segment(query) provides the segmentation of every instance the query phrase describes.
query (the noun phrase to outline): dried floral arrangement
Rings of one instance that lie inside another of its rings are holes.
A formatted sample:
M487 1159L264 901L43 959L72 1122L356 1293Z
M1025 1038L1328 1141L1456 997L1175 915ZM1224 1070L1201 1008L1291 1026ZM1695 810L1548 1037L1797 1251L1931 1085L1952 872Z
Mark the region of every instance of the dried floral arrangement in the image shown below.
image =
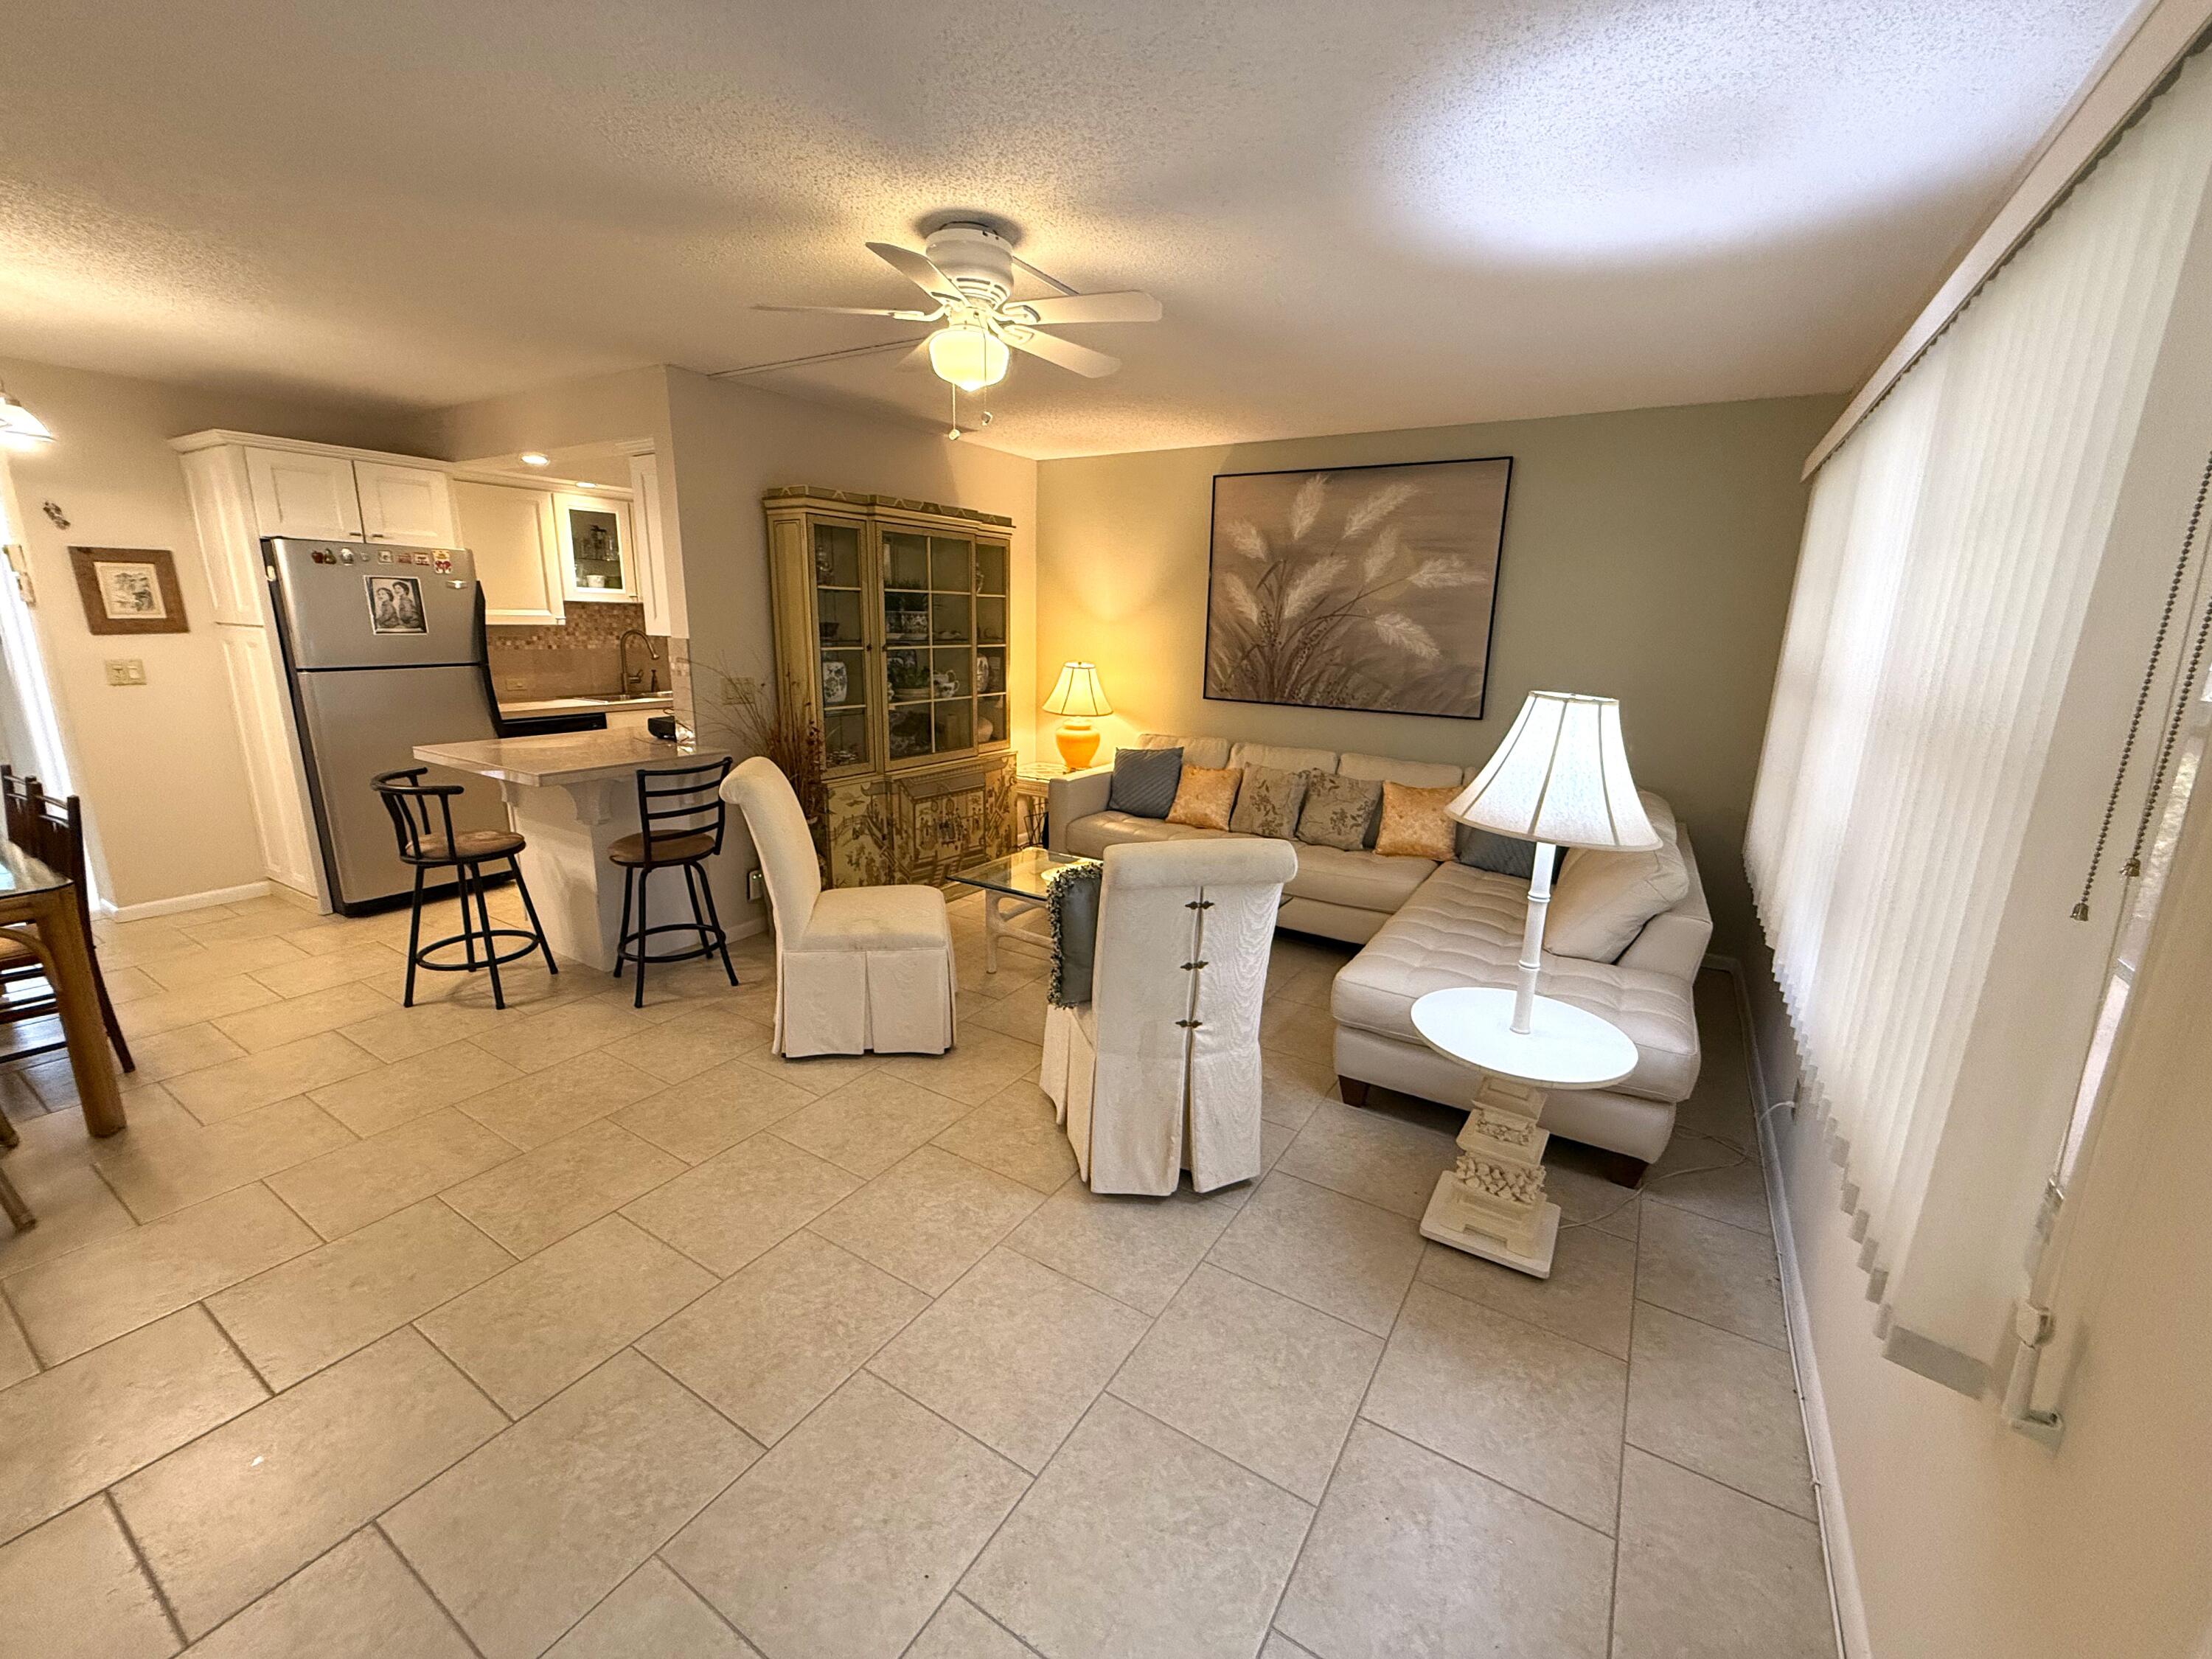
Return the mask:
M795 693L777 696L758 679L701 665L714 684L705 705L714 712L702 721L702 736L724 739L741 756L762 755L775 763L789 780L819 847L826 818L827 804L823 735L819 723L807 714L805 698Z

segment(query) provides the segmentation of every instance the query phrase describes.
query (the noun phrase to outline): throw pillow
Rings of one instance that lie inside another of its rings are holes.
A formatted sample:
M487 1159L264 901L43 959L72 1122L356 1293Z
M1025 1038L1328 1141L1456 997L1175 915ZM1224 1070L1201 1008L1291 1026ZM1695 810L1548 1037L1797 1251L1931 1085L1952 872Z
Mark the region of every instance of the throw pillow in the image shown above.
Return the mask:
M1288 840L1294 836L1311 774L1307 771L1255 766L1246 768L1228 827L1237 834Z
M1456 860L1463 865L1526 880L1534 877L1535 843L1461 823L1456 826Z
M1120 749L1115 751L1108 809L1151 819L1164 819L1174 804L1182 766L1182 748Z
M1311 777L1296 832L1296 839L1309 844L1352 851L1362 850L1367 830L1382 796L1381 781L1352 778L1328 772Z
M1231 810L1238 792L1242 769L1184 766L1167 821L1175 824L1225 831L1231 827Z
M1445 808L1462 789L1456 785L1437 787L1418 787L1387 781L1382 784L1381 818L1374 850L1383 856L1417 857L1438 861L1451 860L1455 852L1455 822L1446 816Z
M1052 878L1047 894L1053 947L1053 970L1048 991L1048 1001L1060 1006L1078 1006L1091 1001L1097 928L1103 864L1093 860L1063 869Z
M1688 872L1676 843L1662 833L1662 846L1648 852L1624 852L1581 848L1572 850L1562 862L1548 910L1544 948L1554 955L1607 963L1615 962L1651 919L1685 898L1689 890Z

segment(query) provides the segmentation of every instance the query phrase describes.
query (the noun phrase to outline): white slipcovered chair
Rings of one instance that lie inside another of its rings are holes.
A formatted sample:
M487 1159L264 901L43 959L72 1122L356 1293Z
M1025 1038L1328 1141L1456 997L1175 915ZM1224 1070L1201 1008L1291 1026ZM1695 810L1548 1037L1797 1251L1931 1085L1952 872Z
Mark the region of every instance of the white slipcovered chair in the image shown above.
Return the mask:
M722 784L721 794L744 814L764 872L775 933L777 987L774 1021L775 1053L789 1057L878 1052L942 1054L956 1039L955 973L952 943L943 894L933 886L909 885L825 890L802 810L787 779L772 762L757 756L739 764Z
M1238 837L1115 845L1104 852L1091 1002L1079 1006L1048 1006L1042 1083L1064 1123L1083 1177L1094 1192L1166 1195L1185 1168L1201 1193L1261 1174L1261 1062L1259 1034L1267 969L1282 888L1298 867L1293 847L1280 840Z

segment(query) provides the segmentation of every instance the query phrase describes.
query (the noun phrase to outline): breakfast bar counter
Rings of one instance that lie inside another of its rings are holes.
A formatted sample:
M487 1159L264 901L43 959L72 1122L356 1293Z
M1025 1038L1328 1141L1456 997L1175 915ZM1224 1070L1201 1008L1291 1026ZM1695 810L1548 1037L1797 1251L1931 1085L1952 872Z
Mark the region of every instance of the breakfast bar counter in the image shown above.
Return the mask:
M615 840L640 831L635 779L638 770L720 760L730 751L708 745L654 739L634 732L605 731L562 733L418 745L412 751L418 761L483 777L499 783L512 826L528 842L520 860L548 939L556 955L605 969L615 963L623 885L608 855Z

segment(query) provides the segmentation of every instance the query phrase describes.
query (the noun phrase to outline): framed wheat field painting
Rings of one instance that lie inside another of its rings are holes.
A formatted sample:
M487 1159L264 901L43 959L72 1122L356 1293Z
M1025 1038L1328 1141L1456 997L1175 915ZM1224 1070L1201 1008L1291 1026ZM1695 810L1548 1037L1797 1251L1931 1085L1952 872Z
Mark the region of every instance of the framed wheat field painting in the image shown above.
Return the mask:
M1213 487L1204 695L1207 699L1481 719L1511 461L1504 458L1216 476Z

